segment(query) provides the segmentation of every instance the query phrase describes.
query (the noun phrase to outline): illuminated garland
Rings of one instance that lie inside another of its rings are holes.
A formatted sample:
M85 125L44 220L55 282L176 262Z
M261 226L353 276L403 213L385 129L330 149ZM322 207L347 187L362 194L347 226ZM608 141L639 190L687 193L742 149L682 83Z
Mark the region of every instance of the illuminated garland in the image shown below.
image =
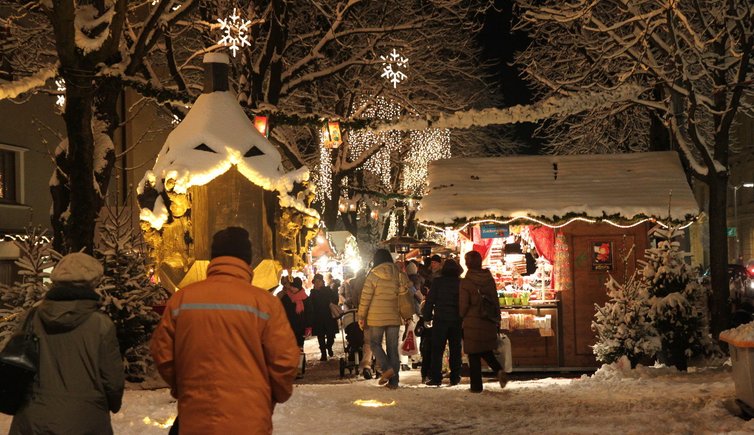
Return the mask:
M609 219L595 219L583 217L573 217L564 223L560 224L552 224L527 216L521 216L512 218L508 220L488 219L484 219L467 222L459 228L441 227L419 221L419 225L439 231L445 232L449 230L457 232L465 230L469 226L484 223L493 223L506 225L519 220L527 220L543 226L555 229L564 227L574 222L579 221L589 223L606 223L619 228L632 228L647 222L655 223L664 228L668 228L672 226L653 218L644 218L634 223L626 225L614 222ZM698 220L698 216L681 226L677 229L684 229L688 227Z

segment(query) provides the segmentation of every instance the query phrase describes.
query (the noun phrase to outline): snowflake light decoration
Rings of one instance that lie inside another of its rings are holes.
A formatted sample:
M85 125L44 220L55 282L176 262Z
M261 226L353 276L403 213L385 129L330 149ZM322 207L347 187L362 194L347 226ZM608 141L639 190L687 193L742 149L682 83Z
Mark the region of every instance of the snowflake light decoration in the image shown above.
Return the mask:
M66 101L65 92L66 91L65 80L62 78L56 78L55 81L56 88L58 92L61 92L61 94L56 96L56 100L55 104L62 110L64 110Z
M246 46L250 46L248 31L252 21L244 19L237 13L237 8L234 8L232 14L226 19L218 19L224 36L217 42L220 45L228 46L235 58L237 51Z
M392 83L394 88L400 83L409 77L400 69L407 69L408 65L409 59L404 57L393 48L392 52L385 56L380 56L383 68L381 77L385 78Z

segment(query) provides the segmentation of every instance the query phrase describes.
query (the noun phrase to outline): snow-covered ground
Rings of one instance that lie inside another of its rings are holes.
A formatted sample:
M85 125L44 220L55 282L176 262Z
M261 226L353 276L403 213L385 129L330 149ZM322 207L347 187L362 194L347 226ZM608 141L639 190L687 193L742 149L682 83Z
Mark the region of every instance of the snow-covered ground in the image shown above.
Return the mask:
M578 433L582 434L629 433L754 433L754 420L748 422L731 414L726 408L736 397L730 366L690 370L687 374L664 367L640 367L633 371L619 364L604 366L593 375L574 379L553 378L512 381L503 391L490 379L481 395L468 393L468 379L458 386L434 388L421 385L418 369L401 373L401 388L393 390L378 386L375 380L338 379L338 364L334 358L327 362L311 361L305 379L298 381L291 400L278 406L274 415L274 432L282 434L371 434L394 433L406 434L465 433ZM123 409L112 418L116 434L165 434L167 430L159 426L175 415L175 403L166 389L148 390L129 389L125 394ZM312 361L316 355L316 340L307 340L306 348ZM372 400L389 406L367 407L358 405L357 400ZM0 433L7 433L10 417L0 415Z

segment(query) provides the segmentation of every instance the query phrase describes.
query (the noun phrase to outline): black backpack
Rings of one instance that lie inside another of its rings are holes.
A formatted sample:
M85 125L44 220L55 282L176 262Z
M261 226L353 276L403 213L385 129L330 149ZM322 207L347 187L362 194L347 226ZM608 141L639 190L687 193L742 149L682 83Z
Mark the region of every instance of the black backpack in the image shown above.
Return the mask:
M491 299L488 295L482 294L478 288L477 292L480 298L480 316L481 318L495 323L499 323L501 318L500 314L500 310L497 301Z

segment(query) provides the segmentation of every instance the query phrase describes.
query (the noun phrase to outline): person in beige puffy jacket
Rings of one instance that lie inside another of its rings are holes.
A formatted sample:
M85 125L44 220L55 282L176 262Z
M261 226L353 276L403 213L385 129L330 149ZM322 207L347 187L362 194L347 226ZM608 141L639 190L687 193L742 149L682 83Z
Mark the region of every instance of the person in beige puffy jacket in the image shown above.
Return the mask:
M380 385L387 384L388 388L398 388L399 380L399 369L400 361L398 351L399 328L402 323L400 312L400 300L408 291L408 277L396 267L389 252L384 249L378 249L375 253L373 260L373 266L366 278L360 300L358 311L359 324L363 327L368 326L370 330L370 347L383 372L379 380ZM382 348L383 336L385 337L387 349Z

